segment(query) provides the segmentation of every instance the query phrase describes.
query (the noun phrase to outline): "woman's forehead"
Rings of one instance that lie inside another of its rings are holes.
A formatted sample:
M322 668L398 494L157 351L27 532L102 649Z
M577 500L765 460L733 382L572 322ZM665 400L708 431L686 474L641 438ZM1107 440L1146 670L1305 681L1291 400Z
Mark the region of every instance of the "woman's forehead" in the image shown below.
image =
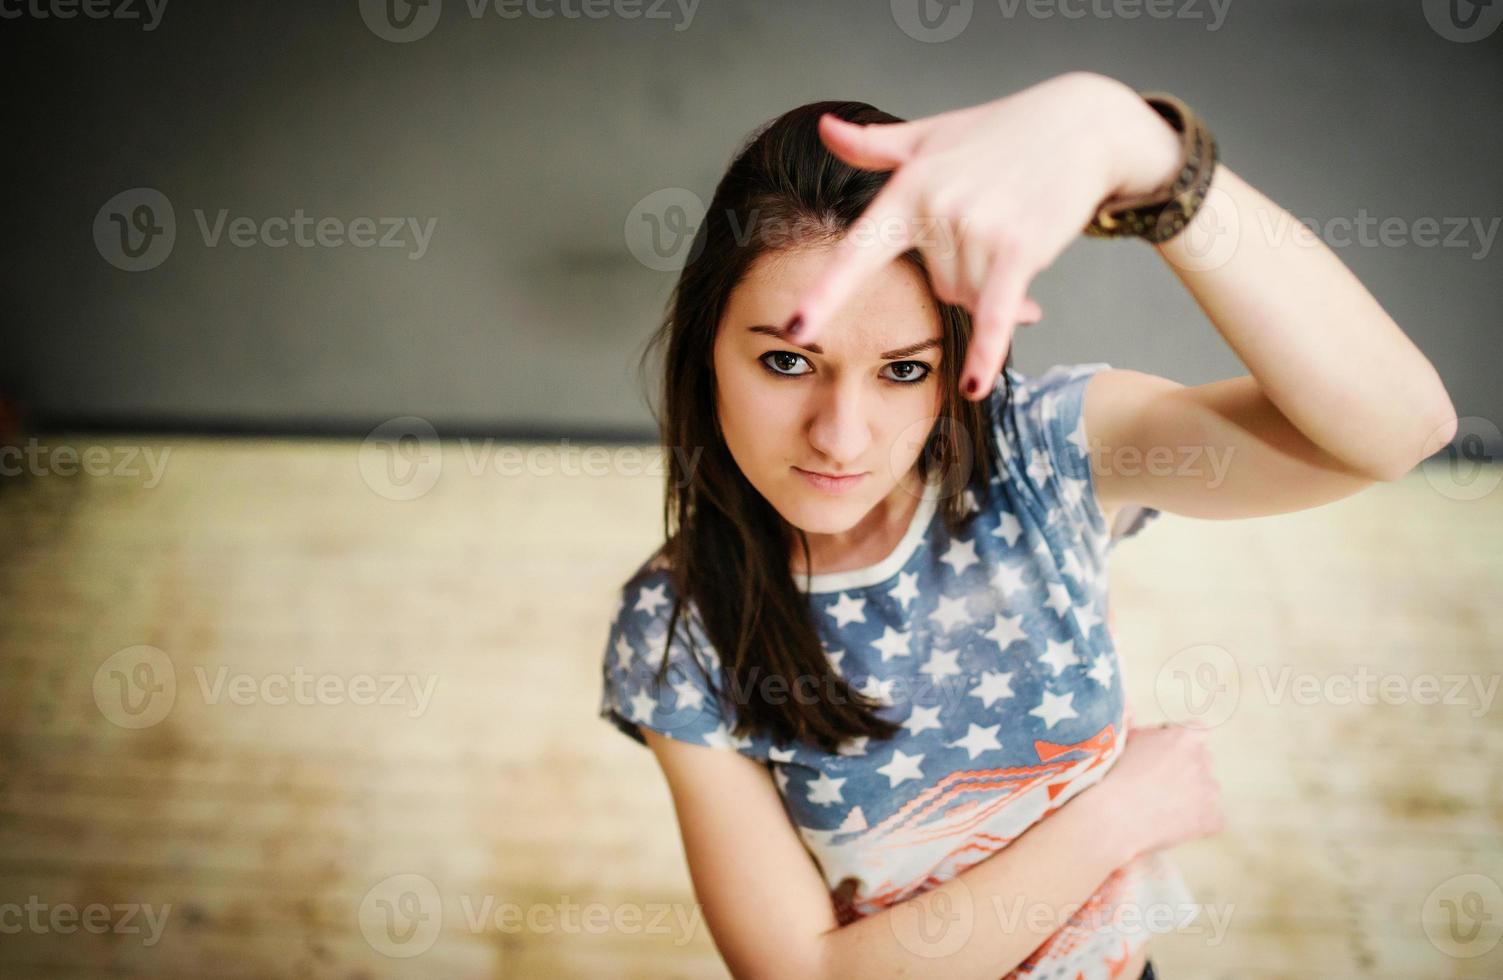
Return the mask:
M852 346L884 350L940 335L938 306L922 275L905 261L895 260L871 277L835 314L821 338L827 347ZM725 324L740 332L756 325L774 324L781 327L823 272L830 258L829 248L804 248L795 251L763 254L752 266L733 292L725 314Z

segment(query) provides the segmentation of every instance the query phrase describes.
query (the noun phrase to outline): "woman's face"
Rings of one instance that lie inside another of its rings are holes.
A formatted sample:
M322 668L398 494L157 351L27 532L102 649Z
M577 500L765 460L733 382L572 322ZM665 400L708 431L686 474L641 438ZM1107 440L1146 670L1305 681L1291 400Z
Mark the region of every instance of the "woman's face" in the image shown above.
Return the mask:
M939 369L943 338L939 310L919 271L897 259L871 280L830 320L815 344L807 348L775 336L829 259L829 247L811 246L761 255L733 293L715 339L713 356L719 420L729 451L749 481L789 523L811 534L837 534L850 530L881 501L914 491L913 467L936 422L943 397ZM834 486L809 477L810 473L855 477Z

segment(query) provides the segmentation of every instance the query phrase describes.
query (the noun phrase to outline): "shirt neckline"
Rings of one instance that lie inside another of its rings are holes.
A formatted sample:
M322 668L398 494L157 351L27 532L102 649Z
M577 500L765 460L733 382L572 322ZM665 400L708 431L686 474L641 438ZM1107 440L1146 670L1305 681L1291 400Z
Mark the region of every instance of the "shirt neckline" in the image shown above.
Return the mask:
M878 584L890 578L902 568L917 549L920 542L925 535L938 509L937 501L943 481L936 472L927 482L917 507L904 534L891 553L876 563L856 569L837 572L819 573L807 577L795 572L793 576L796 587L802 592L813 595L866 587Z

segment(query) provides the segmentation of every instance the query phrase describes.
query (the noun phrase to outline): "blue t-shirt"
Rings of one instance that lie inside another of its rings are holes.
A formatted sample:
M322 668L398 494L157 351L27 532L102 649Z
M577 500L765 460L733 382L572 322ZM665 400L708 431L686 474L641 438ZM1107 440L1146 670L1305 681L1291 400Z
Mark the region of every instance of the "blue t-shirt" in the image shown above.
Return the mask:
M664 643L673 591L660 550L624 584L604 653L600 715L640 743L639 724L680 740L740 752L769 766L788 815L821 869L842 924L927 891L997 851L1105 774L1121 753L1132 717L1108 620L1107 559L1115 544L1161 516L1155 508L1126 506L1110 530L1093 491L1082 410L1086 382L1106 363L1055 366L1033 377L1007 368L1012 393L1005 406L1000 382L989 403L1001 466L990 503L964 491L975 520L955 538L938 512L938 482L930 482L907 532L890 556L863 569L793 578L809 599L828 660L855 688L884 702L878 714L904 726L893 739L849 739L833 754L808 744L777 745L765 732L737 739L683 641L689 632L702 653L700 663L728 691L730 682L696 617L679 618L676 643ZM1009 977L1104 977L1152 935L1143 926L1148 908L1167 904L1180 925L1192 917L1190 894L1174 865L1160 852L1141 857L1117 872ZM655 671L670 656L668 681L659 686Z

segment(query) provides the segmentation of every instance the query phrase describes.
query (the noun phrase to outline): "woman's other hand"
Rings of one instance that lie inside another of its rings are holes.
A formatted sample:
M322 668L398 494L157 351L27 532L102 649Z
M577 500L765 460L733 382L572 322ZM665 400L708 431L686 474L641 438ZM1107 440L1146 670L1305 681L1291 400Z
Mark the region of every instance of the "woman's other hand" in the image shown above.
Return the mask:
M1123 754L1091 792L1098 794L1112 824L1125 836L1130 857L1219 833L1224 827L1221 790L1213 771L1213 763L1205 729L1182 725L1168 725L1130 728Z

